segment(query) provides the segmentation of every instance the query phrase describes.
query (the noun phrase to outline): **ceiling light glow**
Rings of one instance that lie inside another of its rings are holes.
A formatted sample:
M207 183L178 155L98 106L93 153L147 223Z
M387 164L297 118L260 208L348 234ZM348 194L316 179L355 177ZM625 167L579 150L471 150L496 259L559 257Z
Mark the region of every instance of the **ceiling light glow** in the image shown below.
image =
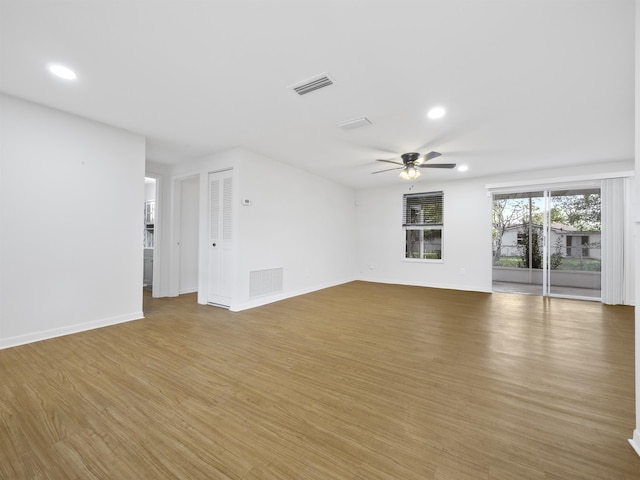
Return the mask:
M442 107L433 107L428 111L427 116L431 119L437 119L441 118L446 114L446 110Z
M76 73L67 67L59 64L51 64L48 68L51 73L56 76L63 79L68 80L75 80L77 77Z
M465 172L468 171L469 167L466 165L461 165L456 169L461 172Z
M421 172L415 167L411 165L404 168L403 168L399 175L401 179L408 180L412 180L416 179L421 176Z

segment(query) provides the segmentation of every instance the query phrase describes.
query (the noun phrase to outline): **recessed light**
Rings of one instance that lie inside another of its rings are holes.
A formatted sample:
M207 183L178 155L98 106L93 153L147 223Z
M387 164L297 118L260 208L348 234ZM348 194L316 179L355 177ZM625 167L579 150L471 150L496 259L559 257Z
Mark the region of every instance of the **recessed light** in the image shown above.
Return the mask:
M456 169L461 172L465 172L468 171L469 167L466 165L461 165Z
M446 110L442 107L432 107L428 112L427 116L431 119L437 119L441 118L446 114Z
M67 67L59 64L52 64L48 66L49 71L54 75L60 78L68 80L75 80L77 77L76 73Z

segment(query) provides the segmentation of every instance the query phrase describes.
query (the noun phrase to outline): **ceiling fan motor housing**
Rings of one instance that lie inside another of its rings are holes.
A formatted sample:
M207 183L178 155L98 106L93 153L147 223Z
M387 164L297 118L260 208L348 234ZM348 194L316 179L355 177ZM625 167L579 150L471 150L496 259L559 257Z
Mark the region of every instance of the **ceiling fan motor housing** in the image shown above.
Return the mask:
M414 163L420 156L420 154L415 152L410 152L412 153L405 153L401 155L402 160L405 165Z

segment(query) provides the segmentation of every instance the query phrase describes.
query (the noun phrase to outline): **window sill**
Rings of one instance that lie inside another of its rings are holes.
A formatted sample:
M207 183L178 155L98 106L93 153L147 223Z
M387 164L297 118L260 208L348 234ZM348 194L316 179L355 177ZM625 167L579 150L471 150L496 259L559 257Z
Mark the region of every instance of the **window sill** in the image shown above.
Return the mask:
M403 262L414 263L424 263L439 264L443 263L443 259L429 259L409 258L403 257L402 260Z

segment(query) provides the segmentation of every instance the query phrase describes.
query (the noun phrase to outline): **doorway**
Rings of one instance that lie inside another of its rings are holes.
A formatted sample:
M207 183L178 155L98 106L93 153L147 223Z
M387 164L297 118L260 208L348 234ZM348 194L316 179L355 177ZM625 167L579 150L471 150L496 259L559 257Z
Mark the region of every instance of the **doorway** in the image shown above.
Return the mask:
M144 219L143 242L143 247L144 251L143 258L143 287L145 290L152 291L154 282L154 259L156 243L156 230L155 232L156 220L157 190L157 179L150 177L145 177Z
M601 300L601 194L599 186L574 188L562 188L534 191L493 194L492 223L493 257L493 291L597 300Z

